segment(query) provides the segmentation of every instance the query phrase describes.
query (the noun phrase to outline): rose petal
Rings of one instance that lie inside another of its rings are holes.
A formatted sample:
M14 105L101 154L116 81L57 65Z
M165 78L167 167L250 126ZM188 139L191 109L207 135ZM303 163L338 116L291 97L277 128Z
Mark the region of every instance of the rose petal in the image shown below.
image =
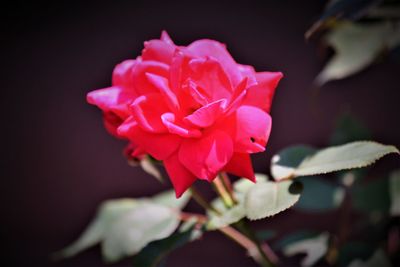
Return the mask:
M178 198L195 182L196 178L190 171L185 168L179 160L178 155L178 153L175 153L163 162L166 170L175 190L176 196Z
M250 153L254 153L261 152L265 150L265 146L269 138L272 123L270 115L262 110L256 107L250 106L242 106L237 109L236 114L236 126L235 151L240 152Z
M169 105L172 110L179 110L179 104L176 96L170 89L168 84L168 80L164 77L149 73L145 73L150 82L156 87L157 87L164 96L168 105Z
M161 35L160 39L168 44L173 45L174 45L173 41L172 40L168 34L165 30L163 30Z
M131 73L133 68L136 63L136 60L126 60L116 65L116 66L113 71L112 78L112 83L115 87L117 85L132 88L133 84L132 81L132 77Z
M181 142L181 137L176 135L168 134L155 134L147 132L143 130L137 125L131 121L125 121L118 129L118 134L127 138L137 145L142 149L152 156L158 160L163 160L171 156L178 148Z
M203 128L211 126L219 117L222 113L226 106L227 101L224 99L222 99L206 105L197 110L190 115L186 116L184 119L185 122L188 122L195 126Z
M191 69L190 77L193 82L199 87L200 87L209 102L213 102L222 99L222 98L229 99L232 93L232 87L227 75L222 68L219 62L211 58L206 59L194 59L189 62L189 65Z
M149 61L137 61L133 68L132 73L132 79L135 90L140 96L145 94L159 92L159 90L147 79L146 73L150 73L158 75L163 77L167 77L169 73L169 65L156 61L152 61L148 60Z
M151 40L144 43L145 48L143 49L142 54L142 59L146 61L147 60L157 61L162 62L168 64L170 64L175 50L175 45L169 43L162 40Z
M216 129L215 131L211 132L199 139L185 139L182 144L179 150L179 159L182 164L193 173L196 177L210 181L214 179L216 175L226 164L231 159L233 152L233 145L231 137L224 132Z
M234 153L231 159L224 168L224 171L240 177L244 177L254 182L256 178L255 177L250 155L246 153Z
M249 88L246 96L244 102L244 104L258 107L269 113L271 106L273 96L276 88L280 80L283 76L282 72L261 72L256 74L258 84Z
M212 57L216 59L221 65L224 70L227 74L234 88L243 78L240 72L236 63L229 53L226 49L225 45L213 40L209 40L205 39L206 40L199 40L194 42L187 47L187 50L194 55L198 57Z
M175 116L173 113L167 112L169 113L164 113L161 117L161 119L163 123L166 127L170 133L176 134L185 137L189 138L194 137L199 137L202 135L200 131L196 129L192 129L189 127L185 127L185 125L180 124L176 121Z
M134 99L135 95L133 92L124 90L121 87L115 86L113 87L105 88L92 91L87 94L87 102L91 104L95 105L105 112L112 112L117 114L120 118L125 119L128 115L129 111L128 110L128 104Z
M169 107L165 104L163 96L160 94L146 94L148 95L143 95L135 99L135 100L130 106L131 111L134 118L140 127L145 130L150 132L157 133L164 133L168 131L161 119L161 115L169 111Z

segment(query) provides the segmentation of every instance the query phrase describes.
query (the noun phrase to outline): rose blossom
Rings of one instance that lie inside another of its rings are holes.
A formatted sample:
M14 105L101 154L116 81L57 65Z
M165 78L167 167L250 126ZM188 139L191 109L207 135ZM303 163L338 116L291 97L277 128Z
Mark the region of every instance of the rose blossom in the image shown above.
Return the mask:
M112 134L130 141L131 156L135 157L147 154L163 162L178 198L197 178L212 181L219 171L223 171L255 181L250 154L264 151L271 129L270 107L275 88L283 75L279 72L255 72L253 67L236 63L226 49L225 45L213 40L198 40L187 46L176 46L164 31L161 38L145 42L142 55L133 60L126 60L115 67L111 87L92 91L87 96L87 101L103 110L105 126Z

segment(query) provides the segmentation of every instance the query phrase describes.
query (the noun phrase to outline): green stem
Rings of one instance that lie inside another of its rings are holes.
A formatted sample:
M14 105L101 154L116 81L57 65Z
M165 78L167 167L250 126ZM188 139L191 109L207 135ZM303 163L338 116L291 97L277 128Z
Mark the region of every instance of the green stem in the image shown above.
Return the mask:
M192 197L195 201L207 211L208 210L210 210L214 212L218 215L221 215L221 212L216 209L211 205L207 202L207 201L193 185L190 189Z

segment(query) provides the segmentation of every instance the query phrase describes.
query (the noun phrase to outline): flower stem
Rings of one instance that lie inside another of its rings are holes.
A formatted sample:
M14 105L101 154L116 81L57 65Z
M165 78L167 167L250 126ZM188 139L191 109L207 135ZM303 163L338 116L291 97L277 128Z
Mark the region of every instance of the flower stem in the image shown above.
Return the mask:
M211 205L207 202L207 201L201 194L194 186L191 186L190 190L191 192L192 198L201 206L206 210L210 210L214 212L219 215L221 215L221 212L216 209Z
M213 180L213 184L216 191L221 198L224 204L227 208L230 208L234 206L235 204L235 203L230 193L226 188L220 174Z

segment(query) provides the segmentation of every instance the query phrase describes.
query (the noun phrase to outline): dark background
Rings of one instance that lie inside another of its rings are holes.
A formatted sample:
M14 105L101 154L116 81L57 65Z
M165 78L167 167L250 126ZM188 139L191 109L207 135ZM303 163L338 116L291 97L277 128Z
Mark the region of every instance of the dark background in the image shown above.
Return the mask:
M257 70L282 71L285 76L277 91L272 109L273 127L271 138L266 152L253 157L256 172L268 172L270 157L280 149L291 144L308 143L319 146L327 145L335 120L342 111L349 110L359 118L371 129L375 140L400 146L399 107L399 65L392 60L387 60L373 66L353 77L329 84L316 91L311 85L323 62L318 58L315 44L307 44L302 35L323 10L323 1L264 1L206 1L156 2L152 1L66 2L53 1L53 3L16 1L1 7L2 95L1 99L3 147L2 162L4 173L1 180L1 242L4 247L1 253L1 266L102 266L99 247L89 250L75 258L56 263L49 262L49 254L62 248L77 238L94 214L99 203L106 199L120 197L137 197L153 194L167 188L138 168L129 167L121 153L124 143L109 136L103 128L100 111L84 102L87 91L110 86L112 68L122 60L139 56L145 40L159 37L161 30L166 29L176 44L186 45L197 39L210 38L226 43L233 57L240 63L253 65ZM245 257L241 248L230 242L217 232L205 234L202 241L194 242L174 252L168 260L168 266L255 266L251 259ZM326 215L306 215L290 211L257 223L255 227L276 230L280 235L299 228L332 229L337 214L333 212ZM376 172L397 166L399 162L389 157L377 164ZM199 182L200 187L208 196L212 195L208 185ZM196 204L190 203L188 210L202 211ZM128 260L113 266L129 266Z

